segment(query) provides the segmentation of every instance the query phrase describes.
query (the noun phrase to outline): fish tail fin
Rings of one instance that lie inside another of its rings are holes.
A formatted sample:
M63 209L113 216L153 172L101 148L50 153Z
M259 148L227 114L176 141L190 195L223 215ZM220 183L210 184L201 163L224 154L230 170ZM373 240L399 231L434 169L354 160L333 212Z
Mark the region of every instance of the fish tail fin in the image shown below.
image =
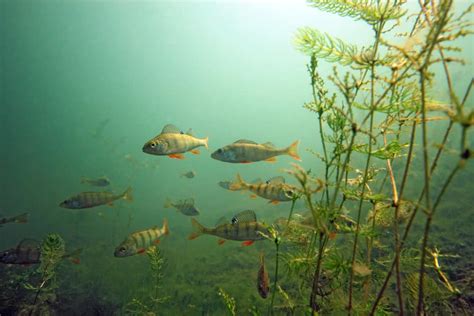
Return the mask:
M204 138L203 142L204 140L204 145L206 149L210 148L208 146L208 138L210 137L208 137Z
M132 188L133 187L128 187L126 191L122 194L122 198L125 200L129 201L133 201Z
M189 240L192 240L198 237L204 233L205 229L205 227L199 223L196 219L192 218L191 221L192 225L195 229L195 231L191 233L188 237Z
M28 221L28 213L25 213L21 214L15 217L14 220L17 223L27 223Z
M286 152L288 155L292 157L296 160L301 161L300 155L299 157L297 150L297 147L299 143L299 140L297 140L291 144L286 150Z
M164 232L164 235L169 235L170 230L169 232L168 220L165 218L163 221L163 226L162 228Z
M229 186L229 190L240 190L246 187L246 183L245 182L242 178L238 172L236 176L236 181L230 184Z
M168 198L166 198L166 200L163 206L165 208L170 208L172 205L172 201Z

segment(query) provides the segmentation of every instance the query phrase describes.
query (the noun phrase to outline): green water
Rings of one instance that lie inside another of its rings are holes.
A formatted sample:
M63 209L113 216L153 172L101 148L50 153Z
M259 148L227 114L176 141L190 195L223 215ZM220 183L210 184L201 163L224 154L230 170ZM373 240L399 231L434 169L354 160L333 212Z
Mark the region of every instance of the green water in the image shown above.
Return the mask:
M64 239L68 249L83 248L80 265L62 263L58 276L60 283L57 302L60 314L95 315L120 314L133 297L145 298L150 290L149 269L146 254L117 259L113 255L114 249L129 233L161 224L165 217L169 220L171 233L158 245L165 260L161 291L169 300L160 306L159 315L222 315L227 311L217 292L220 287L236 299L240 315L253 308L264 314L270 302L259 297L256 282L260 253L265 252L268 270L273 274L275 247L270 241L260 241L249 247L242 247L239 242L229 241L219 247L216 237L202 236L195 240L186 240L192 229L190 218L163 206L167 198L174 200L193 197L200 211L199 222L211 227L220 216L230 217L244 209L254 209L258 219L270 223L278 217L288 217L291 201L273 205L262 199L250 199L248 194L227 191L216 185L219 181L232 180L238 172L248 181L258 177L265 179L278 175L294 161L290 156L279 156L276 163L230 164L209 158L213 151L238 139L249 139L261 143L270 141L280 148L300 139L301 166L323 176L323 164L308 151L322 152L317 119L301 106L312 97L306 68L307 58L295 49L293 42L295 31L302 26L311 26L358 45L370 45L373 36L367 25L310 8L302 1L221 1L116 1L0 1L1 168L0 212L4 215L13 215L26 211L30 213L28 224L9 224L0 228L0 249L12 248L23 238L41 239L48 233L59 233ZM473 222L472 166L468 166L455 182L435 224L433 239L450 246L445 250L465 257L465 263L473 260L471 227ZM191 127L197 137L209 137L209 150L201 148L201 155L186 154L184 161L142 153L142 146L169 122L185 131ZM111 180L110 189L118 193L132 186L134 202L118 201L115 205L82 210L66 210L57 205L72 194L96 189L80 183L81 176L97 177L105 175ZM473 72L472 57L467 67L455 66L454 77L464 84L456 89L462 91ZM190 169L198 173L194 179L179 176ZM320 72L329 74L332 65L321 62ZM467 55L472 52L472 41L462 44ZM0 272L5 279L11 268L2 266ZM304 202L296 202L296 212L305 209ZM296 183L287 175L288 183ZM415 182L408 187L418 188Z

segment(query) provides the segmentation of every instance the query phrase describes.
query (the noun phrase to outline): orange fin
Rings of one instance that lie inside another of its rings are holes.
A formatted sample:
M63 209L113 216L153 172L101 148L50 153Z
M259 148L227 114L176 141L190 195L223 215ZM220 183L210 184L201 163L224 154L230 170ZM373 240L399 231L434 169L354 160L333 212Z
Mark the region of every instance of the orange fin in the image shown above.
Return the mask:
M169 158L183 160L181 159L185 159L185 158L183 154L172 154L168 155Z
M224 244L226 240L224 239L218 239L217 243L218 241L218 245L223 245Z
M275 157L271 157L265 160L267 162L273 163L277 161Z
M137 254L144 254L146 250L145 248L141 248L137 250Z
M158 239L153 242L153 243L157 245L159 244L161 240L159 239Z
M257 195L253 194L252 195L251 193L250 198L253 199L257 198Z
M197 149L193 149L195 150L191 150L190 152L196 155L199 155L200 153L201 152Z
M242 246L249 246L253 244L255 242L253 240L250 240L242 242Z
M328 234L328 238L331 240L335 239L337 235L337 233L335 232L331 232Z
M246 164L253 163L250 161L242 161L239 163Z
M274 205L277 205L281 202L277 200L272 200L267 203L270 203Z

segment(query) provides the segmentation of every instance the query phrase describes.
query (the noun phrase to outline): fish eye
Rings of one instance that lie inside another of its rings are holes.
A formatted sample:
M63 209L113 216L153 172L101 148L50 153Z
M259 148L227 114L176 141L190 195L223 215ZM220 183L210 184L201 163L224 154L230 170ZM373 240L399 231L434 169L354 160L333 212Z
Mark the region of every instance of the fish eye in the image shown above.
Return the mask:
M286 190L286 194L289 196L292 196L293 195L293 191L288 190L287 192Z
M156 147L156 143L155 142L151 142L150 144L151 148L155 148Z
M217 151L218 153L222 153L223 151L220 147Z
M126 248L124 247L122 247L118 250L121 252L125 252Z

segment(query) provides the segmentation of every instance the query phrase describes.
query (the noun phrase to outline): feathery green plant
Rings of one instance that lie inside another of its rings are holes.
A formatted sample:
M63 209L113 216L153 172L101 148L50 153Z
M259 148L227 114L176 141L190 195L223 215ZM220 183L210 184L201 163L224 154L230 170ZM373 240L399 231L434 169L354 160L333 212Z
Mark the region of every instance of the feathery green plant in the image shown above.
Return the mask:
M454 13L454 0L426 0L418 2L419 12L408 12L405 0L308 0L309 5L324 11L366 22L373 33L373 41L369 47L358 47L309 27L300 28L295 35L295 47L310 57L307 67L311 82L312 100L303 106L316 114L323 153L315 153L324 165L324 180L321 186L321 198L317 200L308 185L314 178L297 165L290 172L300 184L301 197L312 216L313 234L303 259L297 250L294 254L282 254L290 275L298 275L305 281L312 273L312 283L309 304L313 312L332 313L331 294L347 298L347 313L386 313L388 304L379 305L394 272L395 273L397 312L402 316L408 306L415 314L422 315L433 306L424 293L427 251L431 224L436 211L451 182L472 156L467 130L474 124L474 110L465 107L474 80L470 80L462 99L454 88L449 67L454 63L465 63L455 55L461 51L456 40L472 34L472 20L467 16L473 12L474 4L459 14ZM441 156L446 150L446 142L457 124L460 132L459 160L442 182L439 190L434 191L432 176L436 173ZM412 201L405 198L407 182L415 180L410 172L416 154L422 158L423 183L417 200ZM434 155L428 137L428 125L444 127L440 122L448 122L447 127ZM331 92L325 79L318 71L318 62L327 62L336 64L328 79L336 90ZM426 221L423 233L417 236L411 227L420 209ZM444 81L447 87L449 100L436 100L434 91ZM420 251L404 251L408 236L421 241ZM404 25L411 23L411 31L401 33L397 30L405 18ZM303 230L294 229L297 219L286 229L292 234L304 234ZM410 274L410 289L402 287L404 276ZM421 127L421 144L417 143L416 133ZM352 243L337 243L338 239L348 240L352 234ZM287 240L294 243L299 237L293 236ZM443 74L435 74L436 67L442 69ZM393 164L397 164L398 169L394 171ZM411 305L406 306L406 297ZM441 279L442 271L437 270ZM386 228L394 228L387 233Z
M235 299L227 293L221 288L218 289L218 294L222 299L227 308L227 309L232 316L235 316L237 311Z

